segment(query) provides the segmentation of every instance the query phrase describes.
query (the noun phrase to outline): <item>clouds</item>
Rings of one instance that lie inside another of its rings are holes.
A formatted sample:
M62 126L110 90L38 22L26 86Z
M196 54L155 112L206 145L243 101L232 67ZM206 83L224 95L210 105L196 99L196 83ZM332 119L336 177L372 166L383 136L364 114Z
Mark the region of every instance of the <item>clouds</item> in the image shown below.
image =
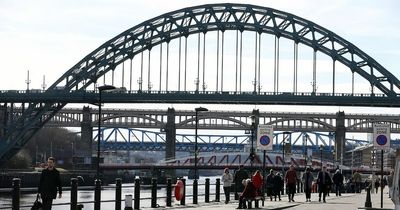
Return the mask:
M158 4L147 1L130 1L126 0L106 1L53 1L49 0L29 1L17 1L5 0L0 2L0 44L2 48L0 55L2 62L1 72L10 72L17 79L13 81L6 77L0 77L0 89L25 89L26 70L30 70L32 83L31 87L39 88L42 82L42 75L46 75L48 86L82 58L102 44L123 31L153 17L181 8L203 4L215 3L215 1L182 1L174 0L166 2L160 0ZM399 46L397 42L399 34L398 27L400 18L396 11L399 5L396 1L385 1L381 2L369 1L309 1L303 0L294 2L290 1L247 1L246 3L274 8L292 13L310 20L334 32L352 42L361 49L365 51L399 77L400 65L397 61L399 54Z

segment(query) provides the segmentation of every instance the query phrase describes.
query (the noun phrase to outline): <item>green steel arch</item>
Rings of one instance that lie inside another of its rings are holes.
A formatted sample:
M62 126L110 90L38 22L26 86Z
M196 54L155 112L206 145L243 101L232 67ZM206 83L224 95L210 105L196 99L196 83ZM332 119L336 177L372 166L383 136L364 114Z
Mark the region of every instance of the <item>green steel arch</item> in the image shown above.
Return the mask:
M349 42L332 32L312 22L291 14L270 8L244 4L212 4L186 8L164 14L144 22L125 31L108 41L86 56L66 72L53 84L45 92L60 91L56 86L64 86L63 92L68 92L85 89L99 78L127 59L131 59L137 54L158 45L180 37L186 37L191 34L230 30L249 31L272 34L279 38L283 37L308 46L329 56L334 60L342 63L353 72L358 74L367 80L372 86L378 88L386 97L397 97L400 86L399 80L371 57ZM32 103L26 108L25 112L6 127L6 132L0 144L0 165L17 153L22 146L57 112L67 103L52 103Z

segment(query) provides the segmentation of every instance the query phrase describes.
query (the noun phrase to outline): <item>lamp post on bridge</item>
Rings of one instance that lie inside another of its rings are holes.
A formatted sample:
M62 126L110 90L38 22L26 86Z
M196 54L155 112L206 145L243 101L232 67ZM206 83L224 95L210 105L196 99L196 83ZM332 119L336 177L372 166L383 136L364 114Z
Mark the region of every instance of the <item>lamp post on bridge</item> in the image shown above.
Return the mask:
M321 165L321 169L322 171L323 164L323 160L322 155L323 147L325 147L321 144L319 147L320 151Z
M100 154L101 126L101 110L102 96L102 92L105 91L116 89L114 86L109 85L106 85L98 87L99 92L99 96L98 107L99 107L98 112L98 130L97 149L97 166L96 171L95 190L95 204L94 209L96 210L100 210L101 187L100 172Z
M251 148L249 157L250 161L251 167L253 167L253 165L255 157L254 145L255 135L255 131L256 127L255 122L256 124L255 120L256 116L254 114L250 116L251 118ZM253 171L253 168L252 169Z
M198 140L197 142L198 135L197 130L198 132L198 116L199 112L206 112L209 110L206 108L202 107L199 107L195 108L195 155L194 178L193 193L194 197L193 202L195 204L197 204L197 197L198 191L197 187L198 171L197 164L198 166Z

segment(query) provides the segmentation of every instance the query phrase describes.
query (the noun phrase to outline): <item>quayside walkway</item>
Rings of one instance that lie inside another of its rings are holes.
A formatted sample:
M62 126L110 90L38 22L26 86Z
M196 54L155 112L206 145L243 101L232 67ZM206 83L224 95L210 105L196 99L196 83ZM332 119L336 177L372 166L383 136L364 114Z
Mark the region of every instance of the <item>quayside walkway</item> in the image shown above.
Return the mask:
M295 195L295 202L288 202L287 196L284 196L281 201L274 202L268 201L265 202L264 207L260 205L260 209L272 209L276 210L280 209L303 210L345 210L358 209L364 207L366 198L366 193L364 190L362 193L356 194L348 193L344 194L340 197L336 197L332 192L326 200L326 203L318 202L318 194L313 192L312 197L312 203L305 202L305 198L304 194L300 193ZM202 203L198 205L190 204L183 206L177 206L165 208L161 207L156 209L182 209L189 210L193 209L200 210L223 210L234 209L238 207L238 201L235 200L228 204L224 204L222 196L221 198L221 202L217 203L213 202L208 204ZM388 190L386 187L384 191L383 208L386 209L394 209L394 205L388 196ZM380 209L380 198L380 189L378 194L371 194L372 208ZM143 208L146 209L152 209L150 208Z

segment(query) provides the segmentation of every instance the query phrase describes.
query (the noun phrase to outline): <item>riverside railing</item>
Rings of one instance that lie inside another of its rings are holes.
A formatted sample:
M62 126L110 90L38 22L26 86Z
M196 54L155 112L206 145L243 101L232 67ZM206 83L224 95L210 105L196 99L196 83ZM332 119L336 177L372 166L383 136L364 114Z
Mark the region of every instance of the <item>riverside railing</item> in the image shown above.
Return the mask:
M85 204L92 204L101 206L101 203L114 202L115 210L122 210L122 202L125 202L124 210L137 209L145 207L157 208L161 206L157 202L158 199L165 199L165 207L172 207L172 198L175 198L172 192L173 188L171 179L167 179L166 184L160 186L157 182L157 179L152 179L151 185L141 185L139 178L135 179L134 186L134 195L128 194L125 195L125 199L122 199L122 188L130 188L133 186L122 186L122 180L118 178L115 181L115 186L99 186L99 185L87 187L78 186L78 180L75 178L71 178L71 187L65 187L64 191L70 191L70 202L52 204L55 206L70 206L70 210L79 210L83 208ZM217 177L215 184L215 193L210 193L210 179L206 178L204 184L198 184L197 182L193 182L192 188L204 185L204 193L199 194L194 190L192 194L188 195L186 192L186 179L180 179L184 184L183 196L178 205L186 205L186 198L192 198L193 203L197 202L199 196L204 196L204 203L210 203L210 195L214 195L215 197L214 202L220 202L220 179ZM110 188L115 189L115 200L101 200L101 196L96 196L93 201L78 201L78 192L81 190L96 190L96 187L100 187L100 191L103 189ZM32 205L20 205L21 191L20 185L22 180L18 178L14 178L12 182L13 188L1 189L0 192L11 192L12 198L12 206L0 207L0 209L9 209L18 210L21 208L28 208ZM147 197L141 198L141 189L147 188L151 187L151 196ZM166 188L166 196L161 196L158 195L158 188ZM141 206L141 200L150 200L150 206Z

